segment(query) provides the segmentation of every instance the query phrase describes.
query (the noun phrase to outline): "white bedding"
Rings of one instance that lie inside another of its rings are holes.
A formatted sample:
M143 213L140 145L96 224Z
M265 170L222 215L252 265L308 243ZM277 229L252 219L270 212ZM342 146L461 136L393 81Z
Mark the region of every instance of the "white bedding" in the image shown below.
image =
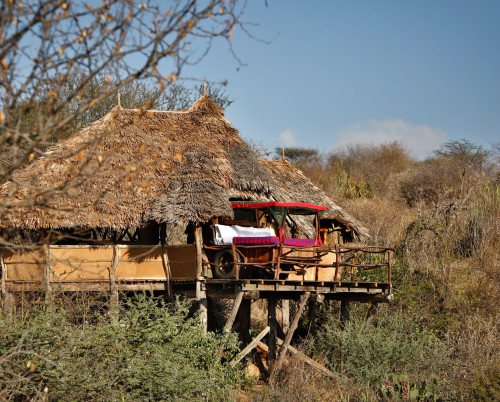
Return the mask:
M236 225L230 225L232 226L225 225L215 224L215 236L214 243L217 245L230 245L233 241L233 237L257 237L276 236L275 232L273 228L264 228L244 227Z

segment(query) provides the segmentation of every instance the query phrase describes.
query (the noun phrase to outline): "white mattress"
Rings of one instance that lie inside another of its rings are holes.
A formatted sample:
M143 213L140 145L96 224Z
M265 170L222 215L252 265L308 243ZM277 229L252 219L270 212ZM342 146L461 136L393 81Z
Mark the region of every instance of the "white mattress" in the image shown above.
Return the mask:
M233 237L257 237L276 236L275 232L273 228L264 228L244 227L236 225L225 225L215 224L215 236L214 243L217 245L228 245L232 244Z

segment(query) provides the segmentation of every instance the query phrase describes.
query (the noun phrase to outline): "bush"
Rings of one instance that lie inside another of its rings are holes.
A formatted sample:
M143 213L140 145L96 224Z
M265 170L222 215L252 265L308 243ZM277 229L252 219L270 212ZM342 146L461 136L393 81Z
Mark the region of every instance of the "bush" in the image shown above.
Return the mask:
M126 302L122 307L119 321L114 323L100 313L89 324L85 322L72 322L71 317L79 316L72 311L77 307L52 307L33 309L24 317L15 317L11 323L4 321L0 324L0 394L3 398L73 400L115 400L220 399L229 397L233 388L241 379L238 372L221 362L218 351L223 344L230 354L236 351L236 337L218 337L212 333L204 334L198 320L189 316L187 303L178 302L171 306L158 299L143 294Z
M333 323L328 324L323 327L318 335L314 348L317 355L326 357L329 362L331 369L344 375L358 383L365 383L382 391L387 388L388 384L394 384L394 379L404 378L411 389L411 385L424 395L429 392L435 395L445 392L445 388L447 380L444 374L450 365L450 350L445 343L439 339L432 333L421 327L418 318L393 311L383 311L368 319L354 313L348 326L343 330Z

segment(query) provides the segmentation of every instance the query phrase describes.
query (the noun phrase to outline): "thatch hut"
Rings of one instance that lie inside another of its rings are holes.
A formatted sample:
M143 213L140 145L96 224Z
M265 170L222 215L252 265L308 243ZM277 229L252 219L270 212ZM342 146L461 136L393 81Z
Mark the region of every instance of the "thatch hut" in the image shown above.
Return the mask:
M288 201L317 203L329 207L325 218L334 221L353 234L355 238L367 236L366 230L340 208L298 170L285 161L259 161L237 131L224 117L224 111L207 97L202 95L187 111L148 111L116 107L102 118L51 149L15 175L14 179L0 187L0 228L60 232L65 234L93 230L92 237L105 236L101 240L112 240L114 235L130 241L137 228L151 227L158 233L158 225L165 224L185 228L188 224L199 225L215 217L232 217L231 200L243 199ZM160 237L143 236L149 239L141 241L157 243ZM304 225L302 231L307 233L311 229Z
M307 202L328 206L323 221L331 231L344 240L354 240L366 237L366 229L341 209L297 169L285 161L263 161L258 159L236 130L225 118L223 110L206 96L201 96L187 111L166 111L114 108L102 118L50 149L14 175L13 179L0 187L0 231L12 246L13 239L24 244L45 244L46 250L31 252L29 257L15 257L16 252L4 253L4 263L11 267L10 279L4 275L2 280L30 282L34 277L49 283L56 278L59 282L75 283L82 279L98 281L109 274L110 282L142 279L162 281L166 278L193 278L202 275L203 246L211 232L206 230L214 219L234 219L231 203L236 200L260 200L284 202ZM299 216L290 226L297 233L312 235L315 228ZM41 274L32 267L41 265L49 267Z

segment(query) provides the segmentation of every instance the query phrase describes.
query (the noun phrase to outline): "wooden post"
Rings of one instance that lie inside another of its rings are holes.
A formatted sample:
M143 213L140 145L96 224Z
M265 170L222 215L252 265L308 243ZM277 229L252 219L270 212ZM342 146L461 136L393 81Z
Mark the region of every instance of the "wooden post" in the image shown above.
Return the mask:
M198 303L198 308L200 316L200 321L205 333L207 332L208 326L208 312L207 314L208 309L206 292L204 279L198 278L196 281L196 299Z
M14 305L13 300L13 296L9 291L7 287L7 267L4 260L1 248L0 251L0 255L1 279L1 290L2 294L3 310L6 314L10 316L12 314Z
M308 326L308 334L314 335L316 332L316 308L317 306L316 299L312 297L311 296L309 300L309 304L308 321L309 321Z
M51 253L50 244L44 244L45 260L45 264L43 274L43 282L45 290L45 301L49 303L52 299L51 276Z
M238 310L236 319L239 325L239 329L240 339L244 344L248 344L251 340L250 330L251 318L251 300L247 299L242 299L240 306Z
M341 329L345 328L349 321L350 313L350 301L346 300L342 300L341 302L340 321L340 325Z
M225 325L223 330L226 334L227 333L231 332L232 328L233 325L240 307L241 303L243 299L244 293L241 289L242 288L238 288L236 291L236 295L232 308L231 312Z
M309 292L305 292L301 297L298 309L295 315L291 325L287 333L282 346L281 347L279 356L274 366L271 367L271 374L276 370L280 369L286 355L288 347L290 343L294 333L298 325L299 320L301 316L307 302L309 298L310 294Z
M282 328L285 333L289 330L290 322L290 301L287 299L283 299L281 300L282 308Z
M163 268L165 273L167 284L167 298L170 302L171 301L173 297L171 278L171 268L168 256L167 249L166 245L162 245L161 248L161 253Z
M194 230L194 234L196 250L196 299L198 303L198 308L200 316L200 320L202 325L205 332L207 332L208 324L208 309L206 292L204 279L202 275L203 266L202 255L202 231L200 226L196 226Z
M243 349L237 356L237 357L230 362L230 366L233 367L240 361L253 349L257 346L264 336L266 336L269 331L270 331L270 327L266 326L263 331L260 332L258 336Z
M268 302L268 325L270 328L268 339L269 352L268 356L269 362L269 367L272 367L276 359L277 332L276 309L278 300L276 296L272 295L267 298Z
M202 267L203 263L202 254L203 253L202 246L202 231L200 226L196 226L194 230L194 234L196 250L196 277L199 278L202 276Z
M110 312L111 316L115 319L117 318L118 310L119 299L118 288L116 282L115 275L120 259L120 250L117 244L113 244L113 257L111 266L109 268L110 290L111 295L110 296Z
M334 281L340 281L339 274L338 276L339 270L339 249L338 244L335 244L335 268Z
M276 267L274 279L277 280L279 280L280 271L282 252L283 254L283 243L280 243L278 247L278 250Z

